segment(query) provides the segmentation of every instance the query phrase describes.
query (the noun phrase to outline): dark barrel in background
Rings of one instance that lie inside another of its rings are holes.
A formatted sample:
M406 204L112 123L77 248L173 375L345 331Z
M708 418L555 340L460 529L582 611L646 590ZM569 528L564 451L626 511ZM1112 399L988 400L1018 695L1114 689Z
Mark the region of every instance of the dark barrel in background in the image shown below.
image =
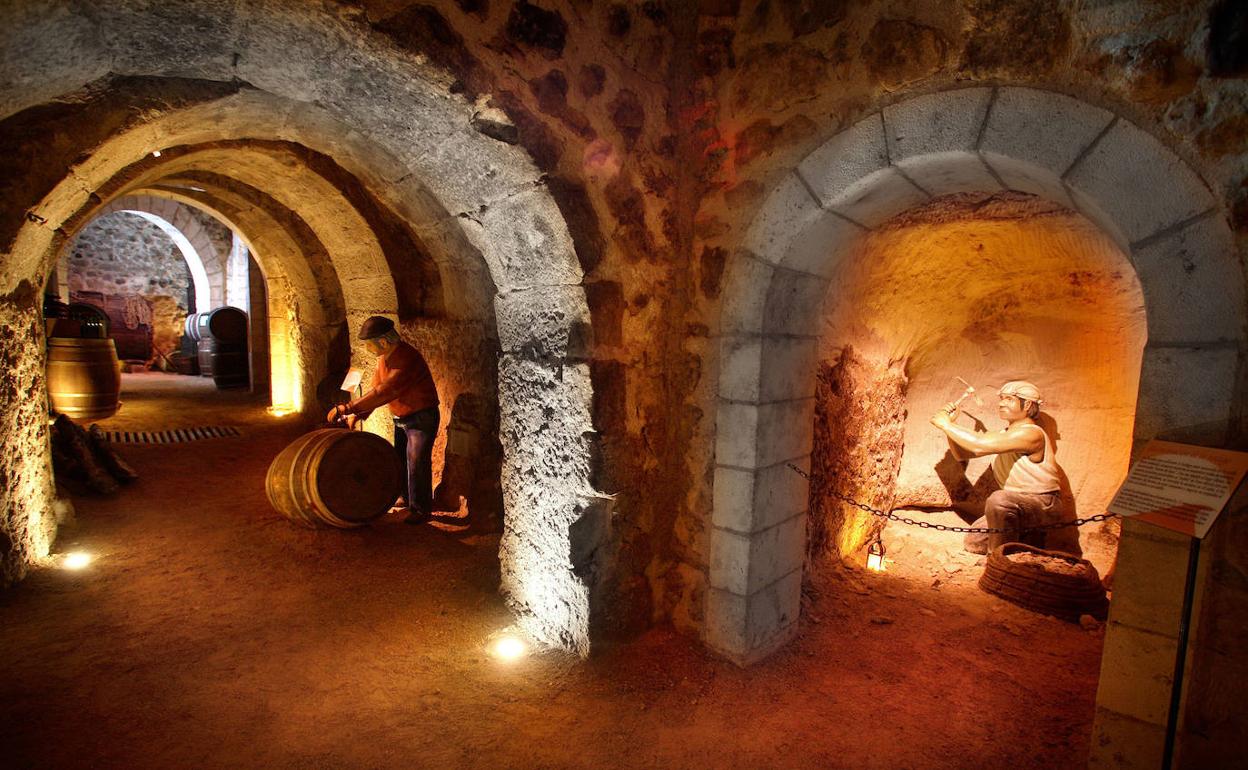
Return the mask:
M306 527L322 527L351 528L361 526L386 513L400 492L405 473L392 445L384 439L372 433L335 428L313 430L295 440L273 460L266 477L266 493L273 507L291 521Z
M201 376L211 376L219 389L246 387L249 382L249 371L247 350L248 338L248 322L246 313L240 309L228 306L223 306L210 311L189 315L186 320L184 330L187 336L197 341L197 358Z

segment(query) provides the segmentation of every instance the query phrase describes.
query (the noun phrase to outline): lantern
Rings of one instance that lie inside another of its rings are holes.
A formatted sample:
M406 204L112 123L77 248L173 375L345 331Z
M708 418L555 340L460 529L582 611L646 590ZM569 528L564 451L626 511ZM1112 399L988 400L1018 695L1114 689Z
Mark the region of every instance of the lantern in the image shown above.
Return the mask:
M877 534L874 541L869 545L867 553L867 568L873 571L880 572L885 571L885 556L886 550L879 535Z

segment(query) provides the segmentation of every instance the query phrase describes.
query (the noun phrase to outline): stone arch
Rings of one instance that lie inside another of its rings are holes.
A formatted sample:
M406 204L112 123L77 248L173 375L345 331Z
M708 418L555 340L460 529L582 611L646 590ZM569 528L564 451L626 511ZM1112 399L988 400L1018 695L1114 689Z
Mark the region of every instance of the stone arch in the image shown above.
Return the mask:
M136 195L130 195L113 201L99 210L94 217L99 218L115 212L127 212L136 214L158 226L172 239L187 263L193 283L197 310L206 310L224 304L225 290L225 261L228 255L222 255L205 230L184 207L173 200ZM66 254L63 250L58 269L63 276Z
M486 137L471 126L472 106L451 91L452 79L419 57L360 34L350 15L313 14L297 4L261 1L230 6L190 4L171 15L141 6L108 6L80 16L75 6L55 3L0 12L6 39L0 55L8 86L0 90L0 115L11 117L111 77L211 83L234 94L211 102L211 120L183 112L161 129L138 126L120 151L131 166L176 135L184 144L222 139L222 126L242 127L241 113L260 111L279 129L269 136L298 142L300 133L319 135L321 148L355 172L385 182L376 188L435 252L446 257L463 284L488 275L493 292L489 299L500 350L497 373L501 421L503 499L508 516L501 547L503 587L522 627L539 641L584 652L588 649L589 589L573 570L569 528L591 508L590 453L592 388L583 348L590 326L580 267L565 222L538 169L523 149ZM47 273L47 255L59 229L97 193L83 185L57 200L43 194L23 207L29 223L10 216L0 228L0 251L6 254L0 292L19 300L5 318L26 329L37 315L26 285ZM5 511L15 546L3 565L11 580L42 547L30 533L48 520L52 494L44 454L32 459L2 458L10 477L36 489L22 509ZM46 431L33 416L21 414L11 446L46 443ZM98 176L93 166L106 158L98 153L70 169L80 179ZM42 361L23 360L22 373L38 382ZM58 55L71 40L76 56Z
M1200 177L1152 135L1111 112L1049 91L1007 86L955 90L916 97L884 108L830 138L782 177L757 212L729 266L721 308L715 480L705 638L710 646L742 664L761 658L793 636L798 619L808 485L785 464L807 462L811 448L817 320L829 291L829 277L860 235L902 211L947 193L1014 189L1070 206L1103 229L1130 257L1144 292L1148 329L1134 433L1137 442L1183 426L1207 435L1225 435L1233 419L1236 383L1245 341L1244 279L1226 217Z

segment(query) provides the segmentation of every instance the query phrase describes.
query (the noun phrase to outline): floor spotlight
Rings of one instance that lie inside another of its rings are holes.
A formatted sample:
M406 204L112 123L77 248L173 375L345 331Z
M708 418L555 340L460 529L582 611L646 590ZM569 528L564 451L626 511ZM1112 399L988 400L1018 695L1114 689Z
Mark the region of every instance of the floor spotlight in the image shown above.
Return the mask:
M78 570L85 568L92 562L92 556L88 553L80 551L77 551L66 554L63 559L62 565L65 569Z
M504 662L513 662L525 656L529 650L523 640L513 635L504 635L495 640L491 647L491 654L497 659Z

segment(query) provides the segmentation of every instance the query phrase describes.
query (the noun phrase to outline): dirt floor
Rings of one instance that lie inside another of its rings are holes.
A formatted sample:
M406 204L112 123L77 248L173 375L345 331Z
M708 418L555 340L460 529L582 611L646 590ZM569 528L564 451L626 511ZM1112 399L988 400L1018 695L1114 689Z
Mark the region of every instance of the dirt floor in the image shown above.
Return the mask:
M510 620L497 588L497 538L406 524L391 515L355 531L310 531L293 527L271 510L262 491L267 464L301 430L292 418L275 419L243 394L218 394L205 379L152 374L125 376L122 412L101 426L126 430L237 424L244 435L163 446L125 446L123 452L143 477L114 497L76 499L77 523L63 530L57 551L87 550L97 559L82 572L44 567L0 598L0 761L6 768L337 767L952 768L1074 768L1086 764L1102 632L1037 616L977 591L975 562L960 564L954 535L896 548L889 573L833 568L813 579L799 639L762 664L743 670L706 654L695 641L661 629L626 643L600 644L588 661L548 652L507 665L489 657L484 643Z

